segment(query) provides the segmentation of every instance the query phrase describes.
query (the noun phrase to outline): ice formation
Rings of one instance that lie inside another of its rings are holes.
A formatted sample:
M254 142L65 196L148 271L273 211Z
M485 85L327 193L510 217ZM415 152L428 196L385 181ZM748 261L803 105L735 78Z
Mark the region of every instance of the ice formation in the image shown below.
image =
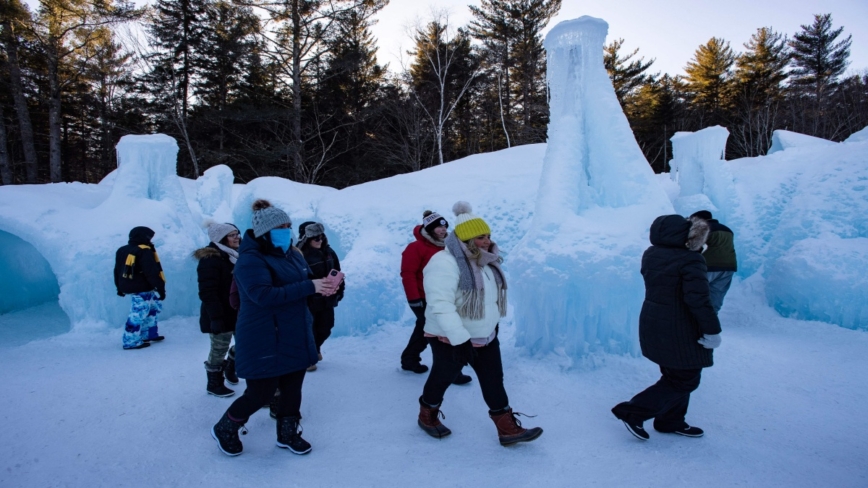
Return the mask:
M785 130L774 130L772 137L772 144L767 153L772 154L781 151L796 147L823 146L830 146L837 143L825 139Z
M863 142L868 142L868 125L866 127L850 135L844 142L848 143Z
M233 189L234 175L231 169L225 165L217 165L206 170L196 182L196 198L201 213L210 216L219 222L228 222L232 217Z
M634 138L603 65L603 48L608 26L603 20L587 17L558 23L545 38L550 106L547 149L537 195L536 208L529 232L510 256L511 302L515 304L517 343L533 353L557 352L573 359L597 352L638 354L638 317L643 299L643 282L639 272L641 255L648 246L648 229L655 216L673 213L672 205L659 185Z

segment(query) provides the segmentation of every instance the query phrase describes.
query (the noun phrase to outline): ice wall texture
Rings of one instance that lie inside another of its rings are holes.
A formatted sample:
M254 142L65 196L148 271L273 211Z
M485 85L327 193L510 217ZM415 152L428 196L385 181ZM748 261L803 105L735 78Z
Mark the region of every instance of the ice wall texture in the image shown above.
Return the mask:
M818 320L856 329L868 329L868 195L868 142L850 141L840 144L780 131L777 138L783 149L763 157L723 161L714 156L725 140L703 135L707 130L692 134L679 134L673 138L675 158L672 168L677 168L680 192L675 201L677 211L687 214L707 204L717 218L734 230L739 263L739 275L745 277L761 271L766 280L765 292L768 303L783 315L806 320ZM685 154L700 154L696 148L707 144L710 154L700 157L683 158ZM696 147L684 153L686 142Z
M550 122L548 128L548 141L533 219L528 233L510 256L510 300L515 306L517 345L525 347L532 353L556 352L572 359L579 359L598 352L638 354L638 317L644 295L644 286L640 271L641 255L648 246L648 230L653 219L660 215L674 213L665 193L655 181L651 169L637 144L619 104L603 63L603 51L608 25L602 20L586 16L557 24L546 37L547 75L550 97Z
M43 270L30 298L38 298L50 289L49 269L59 285L59 304L74 324L108 324L114 327L122 327L128 310L128 301L117 296L112 277L115 250L127 242L129 230L137 225L153 228L163 267L168 277L165 316L196 314L198 309L195 263L190 257L191 251L207 243L207 237L187 205L185 195L175 171L177 145L172 138L162 135L124 136L118 145L119 167L110 181L99 185L68 183L33 186L4 187L0 197L0 229L26 242L48 263L49 270ZM20 244L15 248L23 253L30 249Z
M768 151L768 155L791 148L815 146L831 146L836 144L835 142L820 138L786 130L774 130L772 137L772 144Z
M0 249L4 249L0 256L0 269L3 277L0 281L0 314L28 308L44 303L57 300L59 293L58 281L46 259L31 245L18 237L0 230Z

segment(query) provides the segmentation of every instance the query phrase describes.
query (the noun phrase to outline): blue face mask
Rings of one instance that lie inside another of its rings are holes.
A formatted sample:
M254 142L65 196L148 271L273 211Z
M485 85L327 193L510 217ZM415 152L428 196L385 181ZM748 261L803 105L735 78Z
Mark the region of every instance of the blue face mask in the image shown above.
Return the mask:
M276 247L281 248L285 252L287 252L291 244L292 236L291 229L287 228L277 228L270 231L270 236L272 244Z

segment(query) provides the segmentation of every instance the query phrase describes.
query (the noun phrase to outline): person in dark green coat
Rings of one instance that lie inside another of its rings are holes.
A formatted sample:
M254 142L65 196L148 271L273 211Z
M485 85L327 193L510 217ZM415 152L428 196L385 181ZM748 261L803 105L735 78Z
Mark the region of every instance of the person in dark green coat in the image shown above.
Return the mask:
M710 231L707 243L707 247L703 253L706 263L710 297L715 313L718 313L722 306L725 295L730 287L733 276L737 270L737 259L734 244L734 234L732 230L712 217L712 213L707 210L702 210L690 215L705 220L709 225Z

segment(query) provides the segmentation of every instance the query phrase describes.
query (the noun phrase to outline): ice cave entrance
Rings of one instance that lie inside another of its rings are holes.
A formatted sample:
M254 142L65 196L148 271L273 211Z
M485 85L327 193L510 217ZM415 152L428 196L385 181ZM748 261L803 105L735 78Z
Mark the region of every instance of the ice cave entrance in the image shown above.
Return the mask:
M16 346L30 341L64 333L70 331L70 320L58 304L59 288L58 281L47 260L33 245L10 233L0 230L0 249L4 249L0 256L0 298L0 347Z

